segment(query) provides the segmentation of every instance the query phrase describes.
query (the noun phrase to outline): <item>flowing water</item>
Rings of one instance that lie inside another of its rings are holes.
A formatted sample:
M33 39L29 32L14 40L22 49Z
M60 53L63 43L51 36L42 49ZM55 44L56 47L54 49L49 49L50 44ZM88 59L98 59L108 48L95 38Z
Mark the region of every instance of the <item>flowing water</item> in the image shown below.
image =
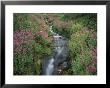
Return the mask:
M68 43L67 39L54 32L53 33L52 26L50 26L50 31L53 35L53 41L54 49L52 55L45 58L44 59L43 65L42 69L43 67L42 71L42 75L57 75L58 66L62 63L65 62L68 56L68 50L67 43Z

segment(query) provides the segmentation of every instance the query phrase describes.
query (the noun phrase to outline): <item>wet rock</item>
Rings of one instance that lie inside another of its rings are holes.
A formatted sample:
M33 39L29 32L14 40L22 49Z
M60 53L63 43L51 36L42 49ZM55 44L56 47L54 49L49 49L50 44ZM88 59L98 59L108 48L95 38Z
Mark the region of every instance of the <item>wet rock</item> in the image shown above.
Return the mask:
M63 69L67 68L68 64L67 63L67 59L69 54L68 45L67 46L68 42L67 39L61 36L60 36L57 34L58 35L54 35L53 38L53 43L54 47L53 54L52 53L51 57L47 57L50 59L46 59L44 60L48 60L43 63L44 64L43 67L43 74L48 75L53 75L62 74ZM52 30L52 33L55 34L57 33L53 33L53 31ZM52 60L53 59L55 60Z
M67 62L63 62L62 67L62 68L66 68L68 66Z

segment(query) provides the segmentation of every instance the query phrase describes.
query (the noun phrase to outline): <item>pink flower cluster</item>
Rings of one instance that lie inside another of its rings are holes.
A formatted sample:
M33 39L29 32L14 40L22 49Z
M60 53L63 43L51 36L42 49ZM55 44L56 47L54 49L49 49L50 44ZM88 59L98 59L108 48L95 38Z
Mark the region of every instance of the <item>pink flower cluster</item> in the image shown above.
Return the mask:
M13 41L14 45L14 51L16 52L20 52L22 49L23 44L24 45L28 45L31 44L34 39L34 36L32 30L19 30L15 32L14 33ZM25 48L24 49L25 51Z
M96 67L94 66L88 66L87 69L89 72L94 73L97 71Z
M89 63L86 69L88 72L92 73L96 73L97 71L97 48L95 48L91 51L92 59L90 63Z

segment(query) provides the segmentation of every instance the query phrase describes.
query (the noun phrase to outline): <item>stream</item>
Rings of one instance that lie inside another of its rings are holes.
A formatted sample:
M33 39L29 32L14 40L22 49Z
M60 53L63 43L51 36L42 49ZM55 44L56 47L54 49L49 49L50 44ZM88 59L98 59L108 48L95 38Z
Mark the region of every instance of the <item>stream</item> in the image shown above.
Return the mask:
M68 41L65 37L61 36L58 34L54 32L53 33L52 27L51 25L49 31L53 34L52 38L53 36L53 47L54 47L52 55L49 56L44 58L43 64L42 67L42 75L57 75L58 73L59 72L60 72L62 68L66 68L68 63L67 64L67 59L69 51L68 52L68 48L67 44L68 46Z

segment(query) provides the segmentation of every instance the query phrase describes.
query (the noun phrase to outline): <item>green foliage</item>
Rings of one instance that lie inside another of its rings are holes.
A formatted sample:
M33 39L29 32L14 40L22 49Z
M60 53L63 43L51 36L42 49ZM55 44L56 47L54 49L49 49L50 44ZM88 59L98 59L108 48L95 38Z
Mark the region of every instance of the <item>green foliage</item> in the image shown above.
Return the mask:
M47 46L51 44L46 40L44 42L44 39L41 40L41 39L38 41L34 41L29 45L23 45L21 46L27 50L22 53L18 53L14 55L14 74L17 75L35 75L33 74L39 75L41 71L41 69L40 71L41 67L42 63L41 64L42 58L44 58L45 55L50 55L51 53L51 48ZM40 40L40 44L39 42Z
M31 28L30 23L28 20L28 15L26 14L22 14L24 13L20 14L16 13L14 15L14 31L18 30L19 29L26 29Z
M14 55L14 74L17 75L29 75L36 74L34 73L35 71L33 62L33 58L32 54L28 55L25 55L25 53L21 53L23 54L18 54Z
M59 21L64 21L64 23L71 21L73 22L72 25L66 28L61 27L61 29L58 29L55 25L51 23L53 26L53 31L56 33L69 39L70 58L70 60L69 64L71 65L69 69L66 70L62 73L65 75L87 75L96 74L96 71L92 72L91 73L91 68L95 67L96 69L96 64L90 64L90 63L93 59L93 57L91 53L93 48L97 47L97 39L91 36L91 31L97 32L97 14L95 13L74 13L60 13L56 14L55 15L56 19L61 20ZM20 13L15 13L14 16L14 32L18 31L16 30L21 30L25 29L28 30L32 30L33 34L35 38L31 43L32 44L24 44L20 45L22 48L21 52L14 53L14 74L17 75L38 75L41 73L41 69L42 61L45 56L51 55L52 51L52 42L48 40L37 34L37 33L39 30L39 25L42 26L38 22L41 16L40 15L49 17L48 16L48 14L43 14L45 15L39 14L41 15ZM52 35L49 31L47 35L52 36ZM87 66L91 65L91 67L89 67ZM90 69L88 71L87 67L88 68ZM46 30L48 30L47 28Z
M53 27L53 31L56 33L57 33L62 36L68 38L70 38L70 36L72 32L71 28L66 28L58 29L55 27Z
M64 21L76 19L85 15L83 12L83 14L79 13L81 14L77 13L72 13L74 14L70 13L62 13L58 15L60 19Z
M58 15L60 19L64 21L65 19L66 21L67 16L64 14L60 14Z
M52 49L51 45L51 41L49 41L45 39L41 36L36 36L36 42L38 43L36 43L34 48L36 49L36 53L38 53L42 55L50 55L52 51L50 50Z
M83 25L79 23L74 23L72 26L71 31L70 29L71 34L76 33L76 32L81 30L83 27Z
M81 24L85 27L89 27L88 28L93 30L96 31L97 29L97 14L91 14L93 13L89 14L86 14L78 18L77 18L76 22L80 23Z
M37 31L39 24L38 25L38 20L36 19L37 17L36 15L33 19L33 15L31 14L19 13L15 13L14 16L14 31L18 30L27 29L31 29Z
M95 13L86 13L78 14L80 13L75 13L73 14L69 13L67 14L61 14L59 15L60 19L64 21L69 20L73 20L77 23L79 23L83 25L84 27L88 27L89 29L93 29L95 32L97 29L97 14Z
M49 41L40 36L37 35L39 25L38 22L38 16L33 14L17 13L15 14L14 15L14 32L18 31L19 32L18 30L30 30L32 31L32 36L36 37L35 38L31 43L32 44L28 44L24 43L22 45L18 45L17 48L20 49L21 52L18 52L14 53L14 74L17 75L35 75L33 74L39 75L41 71L42 59L43 59L45 55L50 55L52 51L51 50L51 41ZM19 37L25 38L21 41L23 42L27 42L29 40L27 39L27 41L24 41L27 36L29 35L24 35L24 37L20 36ZM20 34L21 35L25 34L25 31L22 33L24 34ZM18 35L19 35L19 33L17 34ZM31 41L30 39L29 41Z
M93 37L88 36L86 40L85 40L89 47L93 47L92 46L96 47L97 46L97 42L96 39L92 38Z
M92 49L91 51L92 48L97 46L97 42L96 39L91 36L91 31L95 31L96 32L97 27L96 23L97 25L97 18L96 14L84 14L82 15L78 15L74 18L75 20L74 19L74 24L72 25L71 32L72 36L71 34L71 39L69 40L69 44L70 54L72 61L71 65L72 67L71 69L73 74L75 75L79 74L77 75L82 75L95 74L91 72L88 71L92 69L89 68L89 70L87 70L88 66L89 66L91 61L92 61L93 57L91 53Z
M71 69L74 75L86 75L91 74L93 73L89 73L87 70L87 67L91 61L92 59L91 51L91 47L96 47L96 39L92 39L94 38L90 37L90 33L89 30L82 28L80 27L83 27L79 24L77 25L75 26L77 27L72 26L74 27L74 31L72 35L71 36L71 40L69 40L69 44L70 54L72 60L71 67L72 65L72 69Z

